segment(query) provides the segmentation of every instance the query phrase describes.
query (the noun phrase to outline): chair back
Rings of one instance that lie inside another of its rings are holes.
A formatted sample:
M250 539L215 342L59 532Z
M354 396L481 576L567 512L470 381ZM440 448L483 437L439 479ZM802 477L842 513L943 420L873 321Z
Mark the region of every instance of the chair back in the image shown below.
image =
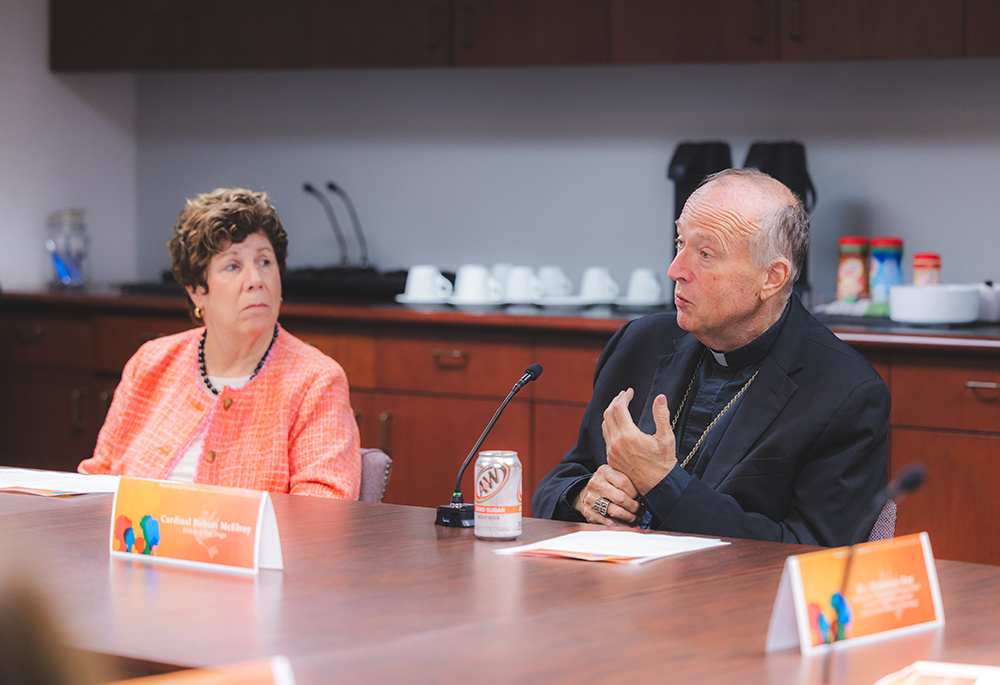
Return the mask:
M359 501L374 502L379 502L383 499L392 468L392 459L381 450L373 448L361 448L362 469Z
M888 499L877 519L868 538L869 542L884 540L890 539L894 537L897 514L897 506L893 499Z

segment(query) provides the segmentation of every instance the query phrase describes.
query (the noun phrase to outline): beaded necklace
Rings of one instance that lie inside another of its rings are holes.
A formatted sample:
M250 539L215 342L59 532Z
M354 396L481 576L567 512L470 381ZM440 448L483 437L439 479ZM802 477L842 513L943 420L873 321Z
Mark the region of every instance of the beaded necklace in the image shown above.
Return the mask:
M207 371L204 351L207 333L207 327L200 338L198 357L200 374L205 385L215 396L219 396L219 390L213 386L208 376ZM269 345L263 356L256 366L250 378L252 380L260 371L271 350L278 335L278 325L275 324L273 334Z

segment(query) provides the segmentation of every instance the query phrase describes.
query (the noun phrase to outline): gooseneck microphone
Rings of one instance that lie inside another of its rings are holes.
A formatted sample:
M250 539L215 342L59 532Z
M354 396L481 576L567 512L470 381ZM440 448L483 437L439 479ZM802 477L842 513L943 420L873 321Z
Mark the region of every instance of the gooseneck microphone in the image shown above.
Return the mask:
M514 396L518 392L528 383L537 379L543 371L542 366L534 362L526 370L525 374L517 381L492 418L484 431L464 461L459 470L450 504L438 506L435 524L448 527L472 527L474 523L474 504L464 503L461 491L461 481L465 471L506 406Z
M347 207L358 242L361 256L359 264L360 268L365 269L369 267L368 249L365 237L362 231L356 210L346 191L332 181L328 181L327 186L328 190L338 195Z
M856 545L865 540L858 540L866 531L870 532L879 515L889 500L894 500L898 505L908 494L920 488L926 478L926 469L923 464L916 463L907 466L884 488L880 490L873 499L868 513L861 521L852 534L839 592L841 598L846 598L850 570ZM821 683L830 683L832 654L838 628L838 620L831 621L830 634L830 647L824 656Z
M307 182L303 186L303 190L317 198L323 206L332 229L340 251L341 261L341 266L346 268L349 264L346 241L337 220L332 206L328 199L311 184Z

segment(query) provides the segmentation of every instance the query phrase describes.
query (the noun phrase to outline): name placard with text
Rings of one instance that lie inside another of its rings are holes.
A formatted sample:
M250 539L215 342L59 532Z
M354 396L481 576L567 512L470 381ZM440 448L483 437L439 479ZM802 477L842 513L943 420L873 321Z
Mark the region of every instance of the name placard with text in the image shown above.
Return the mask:
M221 571L256 574L260 568L282 569L283 565L277 524L270 495L266 492L216 486L121 477L115 496L111 518L110 551L113 557L155 563L163 563Z
M826 651L834 644L857 644L943 625L944 615L934 561L927 533L919 533L884 541L855 545L848 564L850 547L843 547L789 557L784 567L768 630L766 650L770 651L799 645L802 655Z

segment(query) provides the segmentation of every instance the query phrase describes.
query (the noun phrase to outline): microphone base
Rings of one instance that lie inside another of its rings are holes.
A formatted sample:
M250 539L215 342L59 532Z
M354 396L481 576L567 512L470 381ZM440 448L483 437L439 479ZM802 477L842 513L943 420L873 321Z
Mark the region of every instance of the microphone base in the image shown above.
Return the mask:
M453 504L437 506L437 513L435 524L446 527L455 527L468 528L474 526L474 504Z

